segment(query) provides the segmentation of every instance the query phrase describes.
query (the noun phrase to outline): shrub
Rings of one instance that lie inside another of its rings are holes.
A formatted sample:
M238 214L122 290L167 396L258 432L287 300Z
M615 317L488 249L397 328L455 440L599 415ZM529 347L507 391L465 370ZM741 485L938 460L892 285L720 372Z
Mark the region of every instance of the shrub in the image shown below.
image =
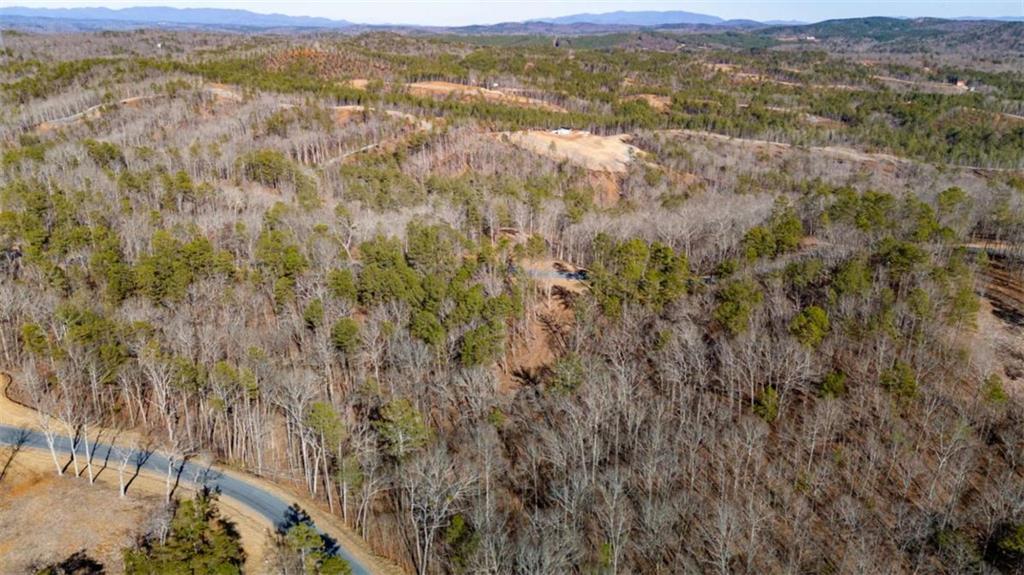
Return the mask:
M218 272L226 272L232 265L229 261L230 255L216 253L209 239L199 236L184 244L166 230L159 230L152 236L150 253L142 256L134 269L135 275L133 285L154 302L164 303L181 299L194 281Z
M449 560L455 573L465 573L469 571L471 561L479 546L479 538L472 526L461 514L455 514L444 533L444 541L451 553Z
M803 290L819 282L824 276L824 272L825 266L822 260L814 258L800 261L789 264L785 269L785 276L791 285L798 290Z
M899 278L916 270L918 266L927 261L927 254L918 246L908 242L895 240L887 237L881 244L876 254L876 258L880 264L885 265L895 277Z
M324 316L324 309L322 300L318 298L309 302L303 312L303 319L305 324L308 329L313 330L317 329L323 324Z
M779 412L779 396L777 391L771 387L767 387L757 396L754 406L754 413L770 424L777 419Z
M1024 565L1024 523L1008 523L999 527L991 539L992 542L986 552L986 558L991 562L1003 568L1006 572L1017 573Z
M974 327L980 306L978 298L969 282L960 282L954 290L950 298L947 313L947 319L950 324Z
M678 253L669 246L656 242L649 244L639 239L617 242L603 235L599 235L595 242L597 257L589 278L594 296L607 315L617 316L623 304L634 303L645 305L657 310L686 293L686 283L689 277L689 266L685 254Z
M828 334L830 327L828 316L825 310L817 306L810 306L799 313L789 325L789 330L803 345L813 348L818 346Z
M262 149L243 156L241 160L242 171L247 179L272 187L277 187L286 180L291 178L295 170L291 160L278 151L270 149Z
M409 328L410 334L433 346L438 346L444 342L446 334L444 327L438 319L436 315L428 311L421 310L412 315Z
M997 373L992 373L984 382L982 389L985 400L994 404L1004 404L1010 399L1004 387L1002 378Z
M947 527L936 532L933 542L941 557L951 573L985 573L981 551L976 543L969 534L960 529Z
M329 272L327 279L327 286L332 297L350 302L354 302L356 298L356 284L354 275L351 270L345 269L334 269Z
M463 366L468 367L485 365L495 360L503 348L504 334L503 326L492 323L485 323L467 332L463 336L459 353L459 357Z
M289 303L295 299L295 279L285 276L275 279L273 286L273 297L275 306L277 310L281 310Z
M257 241L255 257L258 264L262 269L267 271L275 278L289 278L293 280L308 268L308 263L299 246L292 242L289 234L282 230L268 229L261 234Z
M756 226L747 232L743 240L743 248L747 259L753 260L763 257L773 257L796 249L804 235L804 229L802 223L793 210L785 207L778 207L766 225Z
M331 341L334 347L340 352L346 354L351 354L359 347L359 325L353 318L342 318L333 325L331 331Z
M898 398L903 399L910 399L917 396L918 391L916 375L908 364L898 361L893 367L883 372L880 379L881 385Z
M112 169L125 167L125 159L122 150L115 144L108 142L102 142L91 139L88 139L83 141L87 154L92 161L102 168Z
M821 384L820 389L821 395L826 398L836 398L846 394L846 374L840 371L832 371L826 375Z
M221 517L216 504L216 496L208 492L202 492L193 499L183 501L176 510L170 524L169 531L165 539L147 539L137 548L129 549L124 552L125 572L131 575L161 573L214 573L226 575L241 573L245 557L238 532L232 523Z
M763 295L759 286L751 280L734 280L725 284L718 294L718 304L714 311L714 317L723 327L733 335L737 335L743 332L748 328L751 314L756 307L763 301Z
M408 454L425 446L430 438L430 431L424 422L422 414L406 399L395 399L383 406L380 411L380 419L376 422L375 426L387 447L389 453L397 459L402 459Z
M408 248L405 257L412 268L425 275L438 275L444 277L448 277L454 272L457 265L456 250L458 239L456 232L449 226L445 224L428 225L413 221L406 226Z
M870 290L872 283L872 279L870 271L864 260L860 259L852 259L839 266L834 275L832 282L832 287L838 295L864 295Z
M550 389L558 393L570 393L578 389L584 380L584 368L582 360L576 353L569 353L557 359L552 367L552 375L549 386Z

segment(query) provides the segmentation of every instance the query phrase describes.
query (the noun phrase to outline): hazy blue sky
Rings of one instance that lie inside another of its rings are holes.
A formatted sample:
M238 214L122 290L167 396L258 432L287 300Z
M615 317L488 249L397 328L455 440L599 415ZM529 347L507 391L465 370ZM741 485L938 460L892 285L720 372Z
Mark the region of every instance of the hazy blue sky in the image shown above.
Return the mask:
M787 0L658 0L636 1L608 0L380 0L293 0L289 1L245 0L0 0L0 5L40 7L65 7L104 6L115 8L134 6L160 6L242 8L258 12L321 16L365 23L400 23L457 25L520 20L585 12L606 12L620 10L682 10L709 14L729 19L738 18L761 20L792 20L815 21L826 19L877 15L914 17L923 16L948 17L976 16L981 17L1024 16L1024 0Z

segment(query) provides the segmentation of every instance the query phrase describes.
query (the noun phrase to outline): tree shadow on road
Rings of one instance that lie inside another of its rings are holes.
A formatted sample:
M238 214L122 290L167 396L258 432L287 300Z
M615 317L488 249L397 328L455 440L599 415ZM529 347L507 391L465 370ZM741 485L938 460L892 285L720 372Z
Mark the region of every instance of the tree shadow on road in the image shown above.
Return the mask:
M169 493L167 495L168 499L172 498L176 492L181 482L182 476L190 458L185 457L172 464L171 468L174 474L174 482L170 489ZM177 469L174 471L175 465Z
M102 464L93 477L98 478L108 467L110 458L115 446L120 433L118 432L114 434L110 441L105 444L102 443L103 431L101 428L94 441L91 445L90 453L87 454L88 458L88 462L91 462L98 448L102 445L104 449Z
M19 430L14 441L10 446L10 452L0 472L0 481L3 481L14 459L27 442L30 433L26 430Z
M201 486L205 488L216 487L216 483L224 474L214 469L212 461L202 465L193 465L194 469L191 481L194 485Z
M286 510L284 518L276 525L277 534L283 536L287 534L289 530L298 525L305 524L315 528L315 525L307 512L296 503L294 503ZM318 530L322 543L322 549L327 553L333 555L338 553L339 545L335 539L324 533Z
M139 476L143 467L156 450L148 445L136 450L133 458L135 465L135 469L132 475L125 484L125 491L126 493L133 483Z
M71 466L74 462L77 455L78 446L81 438L80 433L77 429L75 435L76 436L69 438L70 447L69 448L68 458L61 470L61 474L66 474Z

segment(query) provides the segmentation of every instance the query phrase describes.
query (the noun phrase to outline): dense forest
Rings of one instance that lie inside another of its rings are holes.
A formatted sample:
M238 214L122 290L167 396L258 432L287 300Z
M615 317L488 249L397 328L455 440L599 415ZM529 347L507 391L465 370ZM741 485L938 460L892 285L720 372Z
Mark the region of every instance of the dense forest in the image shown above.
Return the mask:
M1024 81L1018 73L943 63L943 54L871 56L812 43L735 46L695 41L663 51L591 38L556 44L500 38L390 34L291 36L142 31L59 35L8 34L0 70L0 358L14 379L10 394L62 423L46 432L93 436L99 428L136 432L176 464L200 456L302 490L400 569L416 573L1014 573L1024 569L1024 356L1019 262L1024 231ZM212 493L174 501L123 559L129 573L240 572L246 555ZM269 535L271 551L258 573L346 573L349 567L331 554L300 509L294 524ZM93 477L87 456L74 473Z

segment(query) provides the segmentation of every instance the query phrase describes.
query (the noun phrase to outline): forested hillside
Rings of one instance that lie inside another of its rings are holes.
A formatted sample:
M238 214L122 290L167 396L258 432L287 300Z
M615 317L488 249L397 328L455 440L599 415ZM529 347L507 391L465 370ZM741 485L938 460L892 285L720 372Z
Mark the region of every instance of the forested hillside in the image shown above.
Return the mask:
M381 556L411 573L1012 573L1024 569L1024 350L1020 266L1024 228L1024 78L991 63L973 69L937 50L923 59L800 42L750 46L691 40L644 47L644 38L579 37L563 43L538 38L373 34L296 36L144 31L56 35L8 34L0 70L0 352L14 399L55 417L67 432L95 440L101 429L139 438L174 464L201 457L301 490L345 522ZM216 500L203 495L182 502L124 555L128 573L164 572L184 560L176 544L195 536L224 572L237 572L245 556L218 515ZM345 573L304 520L271 535L264 573ZM93 477L87 457L78 473Z

